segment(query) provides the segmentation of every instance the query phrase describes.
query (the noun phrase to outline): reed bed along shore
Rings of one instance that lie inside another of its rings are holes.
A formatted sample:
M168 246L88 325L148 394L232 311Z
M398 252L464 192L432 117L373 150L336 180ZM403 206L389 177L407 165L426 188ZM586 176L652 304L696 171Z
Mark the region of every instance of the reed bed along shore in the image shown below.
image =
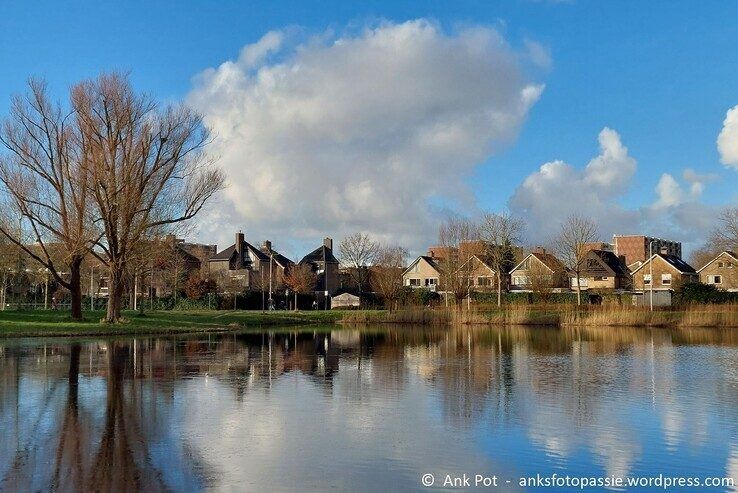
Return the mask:
M655 327L705 327L738 328L738 304L708 305L691 305L684 307L671 307L659 308L651 311L646 307L621 306L615 305L596 306L511 304L500 308L493 306L478 306L471 309L427 308L402 309L389 312L373 311L347 312L340 321L345 324L409 324L434 326L451 325L536 325L540 326Z

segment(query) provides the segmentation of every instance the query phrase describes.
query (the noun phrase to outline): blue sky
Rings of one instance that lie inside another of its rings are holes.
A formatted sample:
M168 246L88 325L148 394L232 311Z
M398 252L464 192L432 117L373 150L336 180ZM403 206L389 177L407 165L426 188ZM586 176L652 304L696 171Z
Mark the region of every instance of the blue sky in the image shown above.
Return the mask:
M381 19L397 24L414 19L429 19L451 34L462 26L487 26L497 31L514 50L522 50L528 40L537 42L550 56L550 66L526 71L532 82L545 84L545 90L526 116L517 137L506 144L502 151L484 158L463 177L481 208L503 208L524 179L546 162L561 159L579 170L598 154L597 134L606 126L616 131L637 164L637 171L624 192L613 199L625 209L643 208L656 201L655 187L665 172L680 180L685 168L710 176L698 201L707 208L735 202L737 170L721 165L716 143L726 112L738 103L738 52L735 48L736 32L729 21L738 17L738 4L731 2L649 2L646 9L643 2L456 1L270 2L128 2L125 8L114 2L72 2L63 6L49 2L5 2L0 5L0 114L6 114L10 95L22 91L28 75L42 75L60 95L70 83L105 70L128 70L136 86L166 101L178 101L191 94L194 75L238 57L240 50L271 31L297 26L309 34L341 33L352 26L371 25ZM674 234L699 235L703 228L680 227ZM297 242L318 236L308 228ZM277 233L285 243L295 244L287 233ZM262 237L270 234L263 225L257 228ZM698 243L698 238L685 238L686 243ZM378 234L393 235L391 229Z

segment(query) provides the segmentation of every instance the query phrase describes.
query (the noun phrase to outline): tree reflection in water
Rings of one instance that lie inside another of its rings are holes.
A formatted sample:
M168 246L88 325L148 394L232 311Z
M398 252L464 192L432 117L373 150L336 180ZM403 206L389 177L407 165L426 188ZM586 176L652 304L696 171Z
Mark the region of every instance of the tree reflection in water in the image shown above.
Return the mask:
M21 436L10 466L2 478L0 489L6 491L160 491L202 488L202 474L207 469L185 450L181 462L181 471L165 470L174 463L152 455L149 445L169 441L168 452L176 451L179 437L166 435L167 423L158 421L159 412L147 413L147 423L142 422L144 404L167 414L166 407L172 402L154 395L160 390L149 388L150 392L142 393L140 382L133 373L132 343L110 342L101 346L99 354L94 344L89 347L89 357L103 360L98 368L89 367L94 378L86 378L88 402L80 403L80 361L82 346L78 343L69 345L67 355L61 347L49 354L46 349L37 364L22 368L28 372L27 377L16 381L15 392L21 401L25 390L35 397L35 387L45 385L44 378L53 382L44 398L27 406L31 413L17 416L20 421L35 421L37 425L15 430ZM20 372L22 357L37 348L19 348L5 350L5 363L10 352L14 365L3 365L3 371L9 366ZM60 361L65 359L69 362L65 380L67 391L63 399L57 390L62 382ZM99 378L104 378L104 405L95 386ZM11 415L14 410L3 407L3 416ZM20 414L25 405L14 409Z
M294 465L299 460L325 467L320 461L372 463L371 455L396 439L412 457L402 457L403 473L430 460L449 460L452 465L491 460L495 453L521 454L520 468L525 469L535 453L558 465L587 450L587 465L615 475L633 473L646 454L665 446L672 454L686 445L700 447L719 438L710 435L710 426L727 425L724 438L738 444L738 361L735 357L738 335L735 331L614 329L537 329L510 327L449 329L403 328L367 330L293 331L67 343L5 342L0 348L0 466L0 490L63 491L192 491L213 487L230 488L281 460ZM420 423L448 435L436 438L450 447L457 436L489 440L475 445L462 441L453 454L414 429ZM620 404L650 419L654 428L635 429ZM291 449L270 446L282 434L291 434L288 443L298 449L321 451L294 457ZM514 447L506 451L500 439L514 435ZM320 412L337 422L322 430ZM700 386L692 385L683 375L700 374ZM725 347L707 359L701 351ZM350 443L351 436L362 436L360 445ZM400 437L378 436L389 430ZM342 443L340 452L327 446ZM369 434L359 427L374 426ZM254 480L253 489L265 485Z

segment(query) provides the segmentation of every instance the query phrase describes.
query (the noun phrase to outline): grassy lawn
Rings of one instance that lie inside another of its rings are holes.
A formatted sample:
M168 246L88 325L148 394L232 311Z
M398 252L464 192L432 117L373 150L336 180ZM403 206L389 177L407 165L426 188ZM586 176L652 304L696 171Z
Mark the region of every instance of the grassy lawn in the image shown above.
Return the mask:
M0 310L0 337L29 336L105 335L188 332L241 329L253 327L319 324L332 324L343 317L341 311L304 311L298 312L276 311L263 313L259 311L150 311L142 315L132 311L124 311L125 322L118 324L107 324L99 322L104 315L104 311L85 311L83 321L72 321L67 311L47 311L41 310L30 311Z

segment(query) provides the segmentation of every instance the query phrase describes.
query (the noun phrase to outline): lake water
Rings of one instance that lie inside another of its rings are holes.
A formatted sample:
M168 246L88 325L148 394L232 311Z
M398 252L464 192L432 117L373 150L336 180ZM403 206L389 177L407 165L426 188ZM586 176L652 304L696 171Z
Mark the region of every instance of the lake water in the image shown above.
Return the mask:
M738 331L617 329L567 330L518 328L458 330L397 329L277 331L263 333L100 339L0 340L0 491L164 491L429 491L420 482L424 474L434 474L436 487L449 476L469 475L473 484L476 474L497 478L498 490L523 491L518 478L531 476L644 477L738 478ZM709 491L736 491L728 485Z

